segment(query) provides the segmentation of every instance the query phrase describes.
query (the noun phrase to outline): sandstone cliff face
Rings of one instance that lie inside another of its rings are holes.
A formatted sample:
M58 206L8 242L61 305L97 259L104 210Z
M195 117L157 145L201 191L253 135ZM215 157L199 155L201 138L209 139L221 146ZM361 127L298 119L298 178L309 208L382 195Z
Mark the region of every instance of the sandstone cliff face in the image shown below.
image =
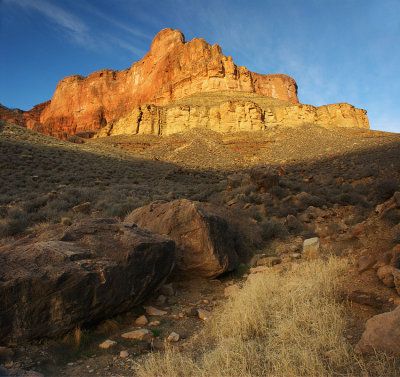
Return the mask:
M263 75L251 72L247 68L235 66L231 58L223 55L218 45L211 46L203 39L195 39L186 43L183 35L179 30L163 29L153 40L150 51L142 60L134 64L128 69L122 71L102 70L85 77L75 75L64 79L59 82L51 102L41 113L40 122L52 129L53 135L61 136L84 131L100 129L113 119L117 119L130 112L136 107L148 103L156 105L165 105L193 93L220 90L236 90L261 94L293 103L298 103L297 86L294 80L288 76L279 74Z
M247 98L244 94L242 99L227 99L210 105L209 100L207 104L193 103L195 104L178 103L165 106L148 105L136 107L132 112L115 122L111 122L99 132L98 136L103 136L127 134L142 134L165 135L186 131L193 128L206 128L218 132L260 131L272 126L297 126L309 123L329 128L344 127L370 128L365 110L357 109L346 103L335 104L316 107L309 105L284 103L280 101L269 103L260 97Z

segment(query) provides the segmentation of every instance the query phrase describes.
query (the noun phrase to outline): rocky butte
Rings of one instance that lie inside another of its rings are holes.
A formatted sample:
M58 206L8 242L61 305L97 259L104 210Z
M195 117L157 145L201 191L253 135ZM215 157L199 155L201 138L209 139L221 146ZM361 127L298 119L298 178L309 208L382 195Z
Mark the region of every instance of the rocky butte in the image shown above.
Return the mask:
M86 77L76 75L64 78L58 84L52 100L22 114L30 121L25 123L27 127L56 137L65 138L73 134L97 131L103 128L99 135L103 136L126 133L133 134L140 133L162 135L178 132L195 127L203 127L222 132L261 130L270 125L297 125L307 123L313 123L331 128L337 126L370 128L365 110L357 109L345 103L317 107L299 104L297 93L297 84L291 77L281 74L262 74L251 72L246 68L235 65L231 58L223 55L220 46L208 44L204 39L196 39L186 42L180 30L164 29L157 34L152 42L150 51L139 61L126 70L118 71L106 69L95 72ZM209 93L225 92L225 102L218 97L216 103L205 106L201 103L194 104L178 102L197 93ZM240 93L240 98L228 98L226 92ZM267 105L263 97L271 100Z

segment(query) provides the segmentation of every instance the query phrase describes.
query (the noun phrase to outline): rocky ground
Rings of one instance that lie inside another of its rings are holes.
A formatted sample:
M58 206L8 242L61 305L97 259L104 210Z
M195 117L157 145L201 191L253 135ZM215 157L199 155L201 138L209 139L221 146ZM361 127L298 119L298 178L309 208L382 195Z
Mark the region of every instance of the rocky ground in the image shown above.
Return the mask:
M341 283L343 300L348 303L348 326L346 333L349 342L355 346L361 338L367 320L377 314L393 310L400 302L392 268L398 268L398 245L400 241L400 216L396 193L399 189L400 175L400 135L357 129L329 130L310 125L299 128L274 128L262 133L221 134L195 130L162 138L151 136L121 136L93 139L81 146L40 135L3 122L0 131L1 160L0 221L3 248L32 232L40 232L55 223L66 227L84 219L102 217L122 219L131 211L154 200L170 201L182 198L201 201L204 206L219 208L220 214L232 218L238 234L245 234L248 255L261 255L265 257L242 260L238 269L215 278L194 280L170 278L169 284L135 308L103 322L80 328L55 338L15 344L5 344L1 350L2 364L6 367L37 371L46 376L64 375L69 376L135 376L135 366L149 352L157 352L164 347L164 340L180 351L204 326L204 318L227 300L227 296L257 271L249 268L289 269L305 259L303 242L316 236L320 239L322 257L332 253L349 260L349 270ZM252 178L251 168L260 164L273 166L279 174L278 182L265 189ZM149 330L143 340L123 338L122 334L141 328ZM98 346L107 339L117 342L107 350ZM145 310L149 305L165 312L151 315ZM180 335L178 340L168 339L172 332Z

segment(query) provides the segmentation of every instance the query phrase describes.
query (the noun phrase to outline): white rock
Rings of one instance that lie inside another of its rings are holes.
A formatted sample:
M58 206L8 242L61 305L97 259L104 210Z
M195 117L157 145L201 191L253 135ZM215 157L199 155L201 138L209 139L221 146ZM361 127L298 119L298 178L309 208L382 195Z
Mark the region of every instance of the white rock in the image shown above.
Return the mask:
M147 325L151 327L152 326L156 326L160 325L160 321L157 320L153 321L152 321Z
M311 238L304 240L303 245L303 254L305 258L310 259L315 259L319 257L320 255L320 248L321 250L320 242L318 237L313 237L315 238Z
M99 343L99 348L106 349L108 349L113 346L117 344L117 342L109 339L106 340L100 344Z

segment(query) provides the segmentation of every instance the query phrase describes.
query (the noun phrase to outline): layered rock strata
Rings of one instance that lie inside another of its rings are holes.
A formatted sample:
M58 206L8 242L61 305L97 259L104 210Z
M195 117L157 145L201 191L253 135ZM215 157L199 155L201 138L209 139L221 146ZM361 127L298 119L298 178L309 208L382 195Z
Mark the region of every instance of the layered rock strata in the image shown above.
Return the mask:
M269 103L261 97L248 97L244 93L241 99L230 99L222 95L223 101L216 100L212 105L208 100L206 104L200 104L196 100L194 104L178 103L166 106L149 105L136 107L132 112L116 121L110 123L99 132L98 136L105 136L127 134L142 134L165 135L186 131L193 128L206 128L218 132L262 131L271 126L297 126L305 124L315 124L326 128L347 127L353 127L369 129L369 123L365 110L359 109L347 103L334 104L317 107L301 104L291 104L280 101L275 102L269 101Z
M68 135L90 130L97 130L113 119L117 119L131 111L137 106L149 103L156 105L164 105L194 93L218 90L237 90L261 94L293 103L298 103L296 82L288 76L281 74L264 75L251 72L246 68L235 65L230 57L223 55L220 46L208 44L204 39L194 39L186 43L182 33L178 30L164 29L154 37L149 53L129 68L123 71L103 70L93 73L86 77L76 75L65 78L59 82L51 102L40 115L40 122L51 128L54 136Z

